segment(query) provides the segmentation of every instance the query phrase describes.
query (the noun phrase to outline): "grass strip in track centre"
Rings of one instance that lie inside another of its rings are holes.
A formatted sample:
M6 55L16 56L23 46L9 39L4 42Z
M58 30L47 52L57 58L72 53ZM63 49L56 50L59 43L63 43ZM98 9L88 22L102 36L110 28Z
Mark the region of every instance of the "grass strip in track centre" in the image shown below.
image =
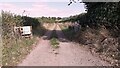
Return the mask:
M58 44L59 45L58 39L56 38L58 38L55 30L53 30L53 33L52 31L50 42L52 47L55 48L59 48Z
M49 41L51 42L51 46L54 48L59 48L59 45L58 47L59 43L57 39L58 38L53 38Z

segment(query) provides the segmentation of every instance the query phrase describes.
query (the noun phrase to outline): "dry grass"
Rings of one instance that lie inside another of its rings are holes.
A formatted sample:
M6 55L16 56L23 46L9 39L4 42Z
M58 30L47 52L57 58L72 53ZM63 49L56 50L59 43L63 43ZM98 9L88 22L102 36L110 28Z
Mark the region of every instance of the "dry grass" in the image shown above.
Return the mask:
M111 32L109 32L109 30L105 28L93 29L92 29L88 27L85 29L84 28L80 30L78 34L76 36L76 41L80 43L80 44L87 45L89 47L90 47L91 50L99 54L99 55L103 55L105 57L101 57L105 59L104 60L108 61L112 64L116 66L120 66L119 65L118 61L120 60L120 56L118 55L120 55L119 42L118 38L114 38L111 34Z
M12 34L12 30L7 28L2 29L4 30L2 36L3 34L2 38L3 44L3 48L4 46L2 53L3 54L2 59L2 65L7 66L14 66L18 64L18 63L22 61L22 58L23 60L25 56L30 53L32 49L35 45L32 44L35 44L37 41L37 37L41 37L45 32L44 28L39 28L39 31L35 30L32 31L36 33L34 35L33 33L33 38L23 38L19 36L20 37L16 36L13 32Z
M35 36L33 39L28 39L30 38L25 39L27 38L18 39L14 39L8 43L4 42L9 40L4 40L3 38L3 44L4 48L2 54L3 52L2 61L2 65L7 66L11 65L9 66L15 66L16 65L21 61L22 61L23 58L29 53L30 53L31 50L33 46L32 47L33 42L34 44L36 40ZM5 45L7 46L4 46Z
M114 32L111 30L106 29L105 27L101 27L97 29L93 29L89 27L84 27L86 28L82 27L76 34L71 34L70 31L73 31L66 28L65 27L63 24L62 26L60 26L63 30L64 34L69 37L72 37L70 36L75 37L71 39L75 41L75 42L79 42L79 43L88 47L91 51L92 52L95 54L95 53L99 55L102 59L111 63L112 65L119 66L120 62L119 63L120 59L120 42L119 44L120 39L120 35L117 34L120 32ZM117 35L117 37L112 36L114 35Z

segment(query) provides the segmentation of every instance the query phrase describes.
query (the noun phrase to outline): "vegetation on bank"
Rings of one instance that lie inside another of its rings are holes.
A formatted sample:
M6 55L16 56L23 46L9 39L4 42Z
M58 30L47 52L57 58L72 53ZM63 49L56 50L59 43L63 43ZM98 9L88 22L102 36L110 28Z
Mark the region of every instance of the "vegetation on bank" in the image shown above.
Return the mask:
M0 14L0 66L2 66L2 48L3 50L2 45L2 36L1 38L2 32L2 26L1 28L2 24L2 16Z
M78 15L67 17L69 18L64 18L62 22L77 22L79 23L81 28L80 29L75 35L74 33L75 37L73 40L80 43L81 44L87 45L91 50L101 55L102 56L106 56L101 58L104 58L104 60L108 61L112 64L116 66L120 66L120 41L119 43L120 39L120 22L119 24L120 20L120 3L118 2L112 2L114 3L106 2L84 2L87 12L88 13L83 13Z
M2 65L7 66L15 66L23 60L26 56L27 55L30 53L33 47L33 44L37 44L36 43L37 40L35 36L33 39L29 39L28 37L27 39L25 38L19 39L15 40L17 39L12 39L12 41L9 40L10 39L7 40L3 39L3 46L4 48L2 52L3 56L2 54ZM10 41L8 42L7 43L8 40Z
M45 29L42 27L41 22L40 22L35 18L33 18L25 16L16 15L8 12L2 11L2 43L3 47L2 54L3 55L2 58L2 65L6 66L10 65L8 66L14 66L18 64L29 52L30 54L30 52L37 40L37 37L43 35ZM16 36L16 34L14 32L14 26L32 26L33 36L33 38L23 38L20 36Z

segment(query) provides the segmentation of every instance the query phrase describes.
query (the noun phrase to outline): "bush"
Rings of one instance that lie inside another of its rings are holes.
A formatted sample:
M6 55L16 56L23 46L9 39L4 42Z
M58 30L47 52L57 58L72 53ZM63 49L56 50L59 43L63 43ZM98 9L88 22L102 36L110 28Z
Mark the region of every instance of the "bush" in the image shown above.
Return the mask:
M37 38L33 36L33 37L32 39L24 38L20 37L22 36L16 36L16 34L14 32L14 26L21 26L26 25L26 24L22 22L26 21L27 25L29 25L34 26L33 32L34 30L35 32L35 27L37 28L38 26L40 27L41 25L36 25L36 18L35 21L31 21L33 22L29 24L28 20L30 19L34 20L34 18L30 18L28 17L25 19L21 18L23 17L19 15L14 15L11 13L2 11L2 40L3 48L2 55L3 53L2 60L2 65L6 66L8 65L13 66L18 64L21 59L23 59L25 55L27 55L30 51L32 48L32 44L35 43L36 39Z

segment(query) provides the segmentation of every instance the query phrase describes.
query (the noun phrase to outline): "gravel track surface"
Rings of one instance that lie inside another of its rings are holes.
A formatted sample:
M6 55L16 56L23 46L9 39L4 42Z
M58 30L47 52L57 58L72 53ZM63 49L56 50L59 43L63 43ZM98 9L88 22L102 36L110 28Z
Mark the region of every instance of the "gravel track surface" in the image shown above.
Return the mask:
M38 43L37 47L24 59L22 63L18 64L18 66L109 66L111 65L106 62L99 59L101 58L99 58L94 56L88 51L83 48L79 45L72 42L67 41L65 38L65 37L60 28L58 25L53 25L55 26L50 27L48 32L46 32L45 36L42 37ZM59 46L61 46L57 49L53 49L50 45L49 38L52 32L52 30L55 28L56 32L58 36L59 42L60 43ZM54 27L56 26L56 28ZM55 54L56 53L58 54Z

